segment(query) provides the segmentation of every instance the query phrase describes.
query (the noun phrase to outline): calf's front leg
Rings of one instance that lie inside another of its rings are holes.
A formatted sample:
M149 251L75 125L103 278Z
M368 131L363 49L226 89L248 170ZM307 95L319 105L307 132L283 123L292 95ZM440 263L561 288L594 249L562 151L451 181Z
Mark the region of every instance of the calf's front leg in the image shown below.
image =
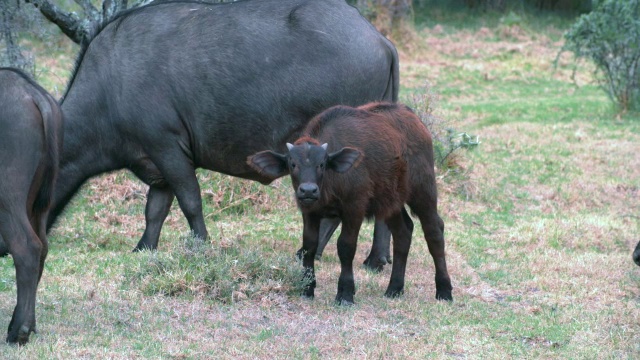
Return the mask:
M338 240L337 246L339 258L341 263L341 271L338 283L338 289L335 301L341 305L354 305L355 286L353 270L353 262L356 250L358 234L362 223L363 217L359 217L356 221L343 218L342 230Z
M303 255L304 279L305 284L302 296L311 299L314 297L314 291L316 286L316 282L314 268L315 255L317 250L321 217L311 214L303 214L303 244L302 251Z

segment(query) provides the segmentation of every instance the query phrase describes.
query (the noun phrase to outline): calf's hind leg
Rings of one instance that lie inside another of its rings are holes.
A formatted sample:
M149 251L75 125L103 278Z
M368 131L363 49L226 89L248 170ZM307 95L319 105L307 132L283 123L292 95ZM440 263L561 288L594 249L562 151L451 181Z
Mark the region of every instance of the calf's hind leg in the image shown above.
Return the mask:
M415 197L410 204L412 211L419 217L426 241L435 266L436 299L452 301L452 287L446 264L445 252L444 229L444 223L438 214L435 199L428 201L423 201L419 197Z
M391 297L396 297L402 295L404 290L406 265L412 239L413 226L413 222L404 208L401 211L391 217L386 222L393 236L394 248L394 259L390 281L384 296Z

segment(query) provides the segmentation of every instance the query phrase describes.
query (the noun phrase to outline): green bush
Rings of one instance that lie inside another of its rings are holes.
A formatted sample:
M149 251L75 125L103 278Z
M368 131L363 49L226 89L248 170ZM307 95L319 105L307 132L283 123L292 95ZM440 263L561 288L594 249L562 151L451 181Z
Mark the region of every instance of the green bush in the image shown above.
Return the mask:
M560 53L567 51L573 52L577 60L584 59L591 59L596 66L596 77L598 84L604 88L612 99L624 110L640 110L640 0L605 0L600 2L592 12L581 16L565 34L566 41Z

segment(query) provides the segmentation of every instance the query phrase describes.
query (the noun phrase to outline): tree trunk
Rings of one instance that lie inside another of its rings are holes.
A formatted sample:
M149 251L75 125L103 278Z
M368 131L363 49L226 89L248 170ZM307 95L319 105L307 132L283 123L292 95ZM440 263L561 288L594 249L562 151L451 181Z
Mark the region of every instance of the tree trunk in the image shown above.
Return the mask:
M82 18L74 12L67 12L57 6L49 0L24 0L25 2L33 4L47 19L58 26L64 34L76 43L80 44L90 39L95 29L104 21L109 19L119 12L126 9L129 4L129 0L104 0L100 10L93 6L91 0L73 0L83 9L84 17Z
M0 2L0 42L4 42L5 46L5 54L0 56L0 65L4 64L10 66L20 68L30 73L34 72L30 68L30 64L24 56L18 43L17 39L15 23L16 14L20 9L17 1L7 0Z

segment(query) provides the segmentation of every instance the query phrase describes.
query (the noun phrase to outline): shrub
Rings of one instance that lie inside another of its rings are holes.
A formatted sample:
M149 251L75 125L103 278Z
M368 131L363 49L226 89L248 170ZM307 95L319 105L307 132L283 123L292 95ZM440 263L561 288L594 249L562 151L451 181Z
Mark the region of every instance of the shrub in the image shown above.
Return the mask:
M619 105L623 111L630 110L640 110L640 0L604 0L590 13L581 16L564 35L566 41L558 56L566 51L573 52L577 60L584 59L591 59L596 66L596 80L606 91L613 101Z
M474 196L476 187L471 180L470 175L472 171L472 166L467 166L462 149L469 150L476 147L480 144L479 137L455 130L450 122L433 113L437 104L437 96L427 83L424 89L414 93L410 98L403 100L407 105L411 107L432 134L436 176L444 182L437 185L446 192L452 192L468 200Z
M407 105L413 109L416 114L427 127L431 133L433 138L434 156L435 164L440 172L445 172L458 165L454 159L459 149L470 149L476 147L480 142L478 136L474 135L470 135L465 132L460 132L451 127L451 124L442 118L434 114L436 103L437 105L437 96L427 83L424 91L420 91L415 93L406 101Z

